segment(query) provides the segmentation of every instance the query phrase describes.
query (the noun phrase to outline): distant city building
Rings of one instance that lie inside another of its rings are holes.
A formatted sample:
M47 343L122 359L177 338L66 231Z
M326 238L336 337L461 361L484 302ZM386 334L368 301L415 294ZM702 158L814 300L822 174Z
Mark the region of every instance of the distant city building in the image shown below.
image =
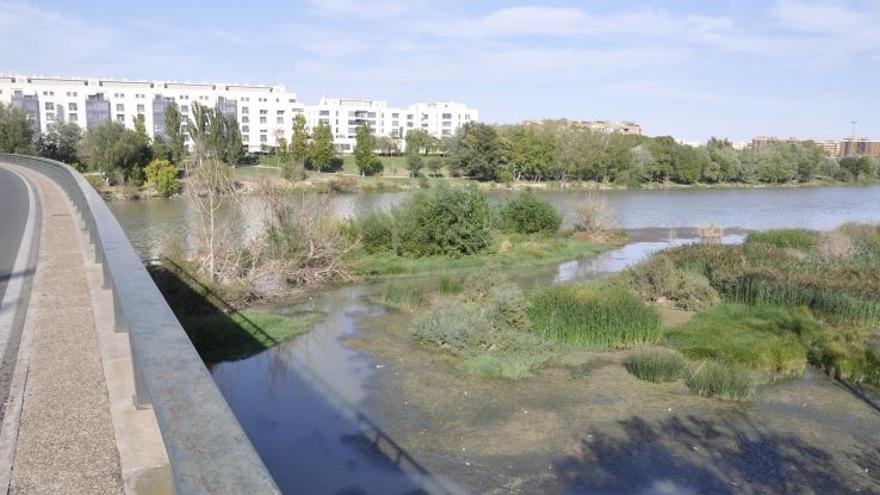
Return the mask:
M290 139L294 118L301 113L306 116L308 129L313 129L320 120L332 126L337 149L342 152L352 152L357 125L369 123L375 134L402 140L407 130L419 128L438 138L451 135L466 122L478 120L478 111L455 102L416 103L405 108L392 108L383 101L322 98L318 105L306 106L282 85L245 85L225 83L201 83L158 81L135 81L92 78L67 78L0 75L0 102L9 103L25 112L35 131L45 133L53 122L74 122L84 129L89 129L100 123L113 120L133 129L135 117L142 115L149 135L153 137L165 135L164 115L166 106L172 102L177 102L184 121L191 116L193 103L216 108L239 122L243 142L248 152L258 152L276 147L276 137L282 135Z
M863 155L870 156L876 160L880 160L880 141L873 141L866 138L844 138L840 140L811 140L792 137L784 139L774 137L762 136L753 138L751 145L752 149L760 149L768 147L775 144L795 144L810 141L821 147L827 156L837 157L854 156L859 156Z
M633 135L642 135L642 127L637 123L630 121L620 121L620 122L600 120L595 120L591 121L575 121L574 123L579 126L591 129L593 131L609 133L617 133Z

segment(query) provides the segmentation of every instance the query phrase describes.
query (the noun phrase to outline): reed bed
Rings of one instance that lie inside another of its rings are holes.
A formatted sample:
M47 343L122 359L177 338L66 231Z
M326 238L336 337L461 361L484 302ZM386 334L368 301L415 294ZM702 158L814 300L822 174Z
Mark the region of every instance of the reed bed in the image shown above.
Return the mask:
M413 285L397 284L387 284L383 293L383 302L388 305L405 309L414 309L426 303L428 297L424 288Z
M691 391L700 395L726 400L743 401L751 399L756 389L757 381L749 370L716 361L707 361L700 364L688 377L687 385Z
M607 283L554 286L536 290L529 295L529 318L537 334L552 341L566 345L597 350L608 350L621 349L656 341L660 335L660 317L655 309L643 303L637 295L625 288Z

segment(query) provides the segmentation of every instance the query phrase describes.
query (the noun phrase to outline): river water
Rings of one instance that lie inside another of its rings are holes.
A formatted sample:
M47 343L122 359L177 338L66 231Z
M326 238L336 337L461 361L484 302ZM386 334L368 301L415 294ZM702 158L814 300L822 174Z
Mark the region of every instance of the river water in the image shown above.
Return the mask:
M847 186L843 187L801 188L687 189L648 191L556 192L541 192L563 215L567 226L574 222L576 208L592 193L606 199L615 215L618 226L625 229L694 227L713 224L729 229L734 228L763 230L771 228L796 227L825 230L847 222L880 222L880 186ZM119 220L135 248L145 257L155 257L170 238L188 241L197 214L186 198L109 202L111 209ZM374 208L388 208L401 202L411 193L401 192L320 196L320 201L327 204L339 216L351 216ZM260 223L262 208L253 197L244 197L240 202L241 219L229 233L245 239ZM511 193L494 193L489 195L494 202L506 197Z
M877 406L859 399L816 372L766 389L749 405L730 405L693 396L679 386L646 385L629 377L620 365L597 357L586 383L574 382L554 367L531 379L512 383L462 376L439 353L422 350L406 337L411 314L389 309L378 303L383 284L364 284L318 292L268 309L280 314L319 310L327 316L307 334L246 359L213 365L211 374L283 492L340 494L455 493L604 493L875 492L880 489L880 421ZM618 271L668 245L666 229L687 232L686 227L715 224L726 228L725 242L741 242L741 229L792 227L828 229L849 221L880 222L880 187L602 192L614 209L620 226L632 231L634 242L593 258L509 273L509 278L525 287L592 279ZM185 199L172 199L110 204L137 249L147 258L160 249L163 232L187 238L193 214ZM329 196L338 215L391 206L405 198L406 193ZM585 193L541 192L572 222L574 209ZM240 236L258 222L259 206L243 202L251 226L243 225Z

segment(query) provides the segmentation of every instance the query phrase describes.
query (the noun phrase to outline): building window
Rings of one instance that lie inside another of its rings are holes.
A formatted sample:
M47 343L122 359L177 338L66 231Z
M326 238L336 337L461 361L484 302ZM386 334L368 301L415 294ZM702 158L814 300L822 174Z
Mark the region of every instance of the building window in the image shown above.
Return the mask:
M451 122L449 121L443 121L442 124L443 127L451 127Z
M138 104L137 107L137 112L139 113L143 113L145 112L145 108L144 104Z
M189 106L187 105L181 105L181 113L188 113L189 111Z
M243 107L241 108L242 114L248 114L249 112L249 108L247 107Z
M277 110L276 114L279 116L283 116L284 114L284 110Z
M452 114L450 113L443 113L442 115L442 119L448 120L452 118Z
M68 110L72 112L78 111L78 108L77 103L73 102L72 102L68 104Z
M261 135L260 138L260 142L262 143L266 143L267 141L267 136L265 135Z
M54 114L50 114L52 113L48 114L47 113L46 118L47 122L51 122L54 121Z
M249 131L249 127L248 125L244 125L243 127L242 125L242 132L244 133L248 133Z
M125 123L125 115L123 114L117 114L116 118L118 123Z
M260 119L260 124L266 124L267 122L267 117L263 116L261 116Z
M45 104L45 108L47 111L51 111L54 110L54 103L50 102L46 102Z
M78 121L78 114L76 113L70 113L69 116L69 120L72 122L74 122Z
M296 99L295 98L291 98L290 100L289 98L289 103L296 103Z
M260 109L259 113L261 114L259 115L267 115L268 111L269 110L264 109Z
M243 123L249 123L249 117L247 116L242 116L241 121Z
M278 124L283 124L284 122L284 118L282 116L278 116L280 117L277 117L276 122Z
M245 143L249 142L249 135L246 135L246 134L242 136L242 141Z
M327 110L321 110L319 113L320 116L329 116L329 111Z
M116 111L119 112L124 112L124 104L116 104Z

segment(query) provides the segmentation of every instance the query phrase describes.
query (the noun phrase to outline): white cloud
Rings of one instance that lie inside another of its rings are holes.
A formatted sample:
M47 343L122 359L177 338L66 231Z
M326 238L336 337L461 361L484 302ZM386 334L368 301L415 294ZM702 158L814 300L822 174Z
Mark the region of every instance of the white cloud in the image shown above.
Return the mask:
M327 17L340 17L349 16L378 19L399 16L423 5L423 0L308 0L310 11L317 15Z

